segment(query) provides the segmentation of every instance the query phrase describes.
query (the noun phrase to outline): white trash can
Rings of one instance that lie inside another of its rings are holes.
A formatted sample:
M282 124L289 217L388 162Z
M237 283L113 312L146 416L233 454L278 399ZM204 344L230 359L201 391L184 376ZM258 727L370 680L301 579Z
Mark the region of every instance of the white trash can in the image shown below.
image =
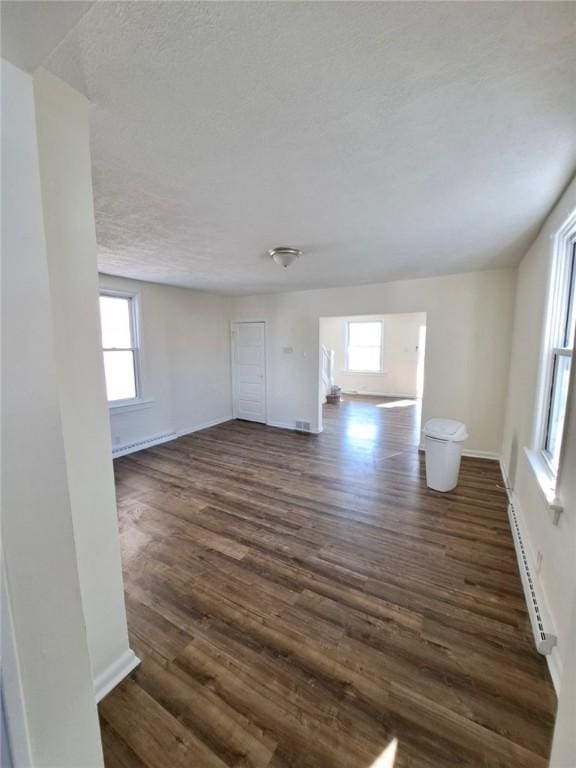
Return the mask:
M426 468L427 486L432 489L443 492L449 491L457 486L462 447L462 442L466 440L468 436L465 424L455 420L434 418L426 422L424 428L426 455Z

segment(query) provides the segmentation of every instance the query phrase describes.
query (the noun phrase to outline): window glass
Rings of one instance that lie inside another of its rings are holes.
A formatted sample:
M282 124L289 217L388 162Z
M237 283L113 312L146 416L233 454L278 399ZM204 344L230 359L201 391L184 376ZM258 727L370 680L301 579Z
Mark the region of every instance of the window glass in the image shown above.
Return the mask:
M133 351L115 351L104 351L104 361L107 391L108 400L112 401L128 399L132 399L136 397L136 390L134 366Z
M100 309L105 376L106 380L107 396L109 402L134 399L138 396L136 368L137 358L133 336L132 319L133 310L131 297L100 295Z
M102 341L104 349L117 348L125 349L132 347L132 339L130 313L131 315L131 299L122 297L104 296L100 296L101 323L102 329Z
M555 292L556 300L552 302L553 323L548 375L549 385L543 444L542 449L554 473L558 472L568 395L568 391L574 343L576 264L576 244L571 243L564 259L559 262L555 278Z
M380 346L381 342L381 322L351 322L349 325L349 346Z
M564 334L564 346L573 349L574 345L576 325L575 320L576 288L576 245L575 243L570 272L568 295L568 308L566 320L566 324Z
M382 322L348 322L348 345L346 357L346 366L348 370L362 372L377 372L381 370L382 360L382 351L381 347L382 337Z
M557 355L555 359L554 372L554 382L552 390L546 437L546 449L549 454L554 469L558 469L561 445L568 394L568 389L571 359L563 355Z

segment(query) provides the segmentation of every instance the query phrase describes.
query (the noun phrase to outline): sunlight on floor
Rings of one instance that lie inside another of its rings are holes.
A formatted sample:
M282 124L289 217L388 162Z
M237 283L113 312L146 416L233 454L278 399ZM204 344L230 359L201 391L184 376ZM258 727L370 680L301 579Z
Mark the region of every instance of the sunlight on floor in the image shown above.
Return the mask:
M401 400L397 400L390 402L381 403L377 404L377 408L392 408L407 407L416 405L417 400L407 399L403 399Z
M372 764L369 768L393 768L398 745L398 741L395 737L382 753Z
M352 440L368 440L373 441L377 435L377 425L361 423L349 423L346 427L346 436Z

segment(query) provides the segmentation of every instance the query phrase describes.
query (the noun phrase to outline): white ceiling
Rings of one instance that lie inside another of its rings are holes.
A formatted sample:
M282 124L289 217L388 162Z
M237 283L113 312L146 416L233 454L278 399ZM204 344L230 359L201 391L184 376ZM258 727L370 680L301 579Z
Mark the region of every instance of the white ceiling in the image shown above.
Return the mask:
M423 3L417 2L93 2L3 3L4 54L29 70L41 63L92 100L92 154L100 270L108 273L235 294L366 283L516 265L576 167L576 3L536 2ZM276 245L300 246L306 254L287 271L277 267L265 254Z

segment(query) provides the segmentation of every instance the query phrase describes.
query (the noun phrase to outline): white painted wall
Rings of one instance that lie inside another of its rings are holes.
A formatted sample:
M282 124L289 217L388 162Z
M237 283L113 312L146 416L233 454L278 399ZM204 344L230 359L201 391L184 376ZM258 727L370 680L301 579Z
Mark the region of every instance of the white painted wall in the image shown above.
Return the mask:
M574 640L576 636L576 594L572 601L572 616L568 636L573 641L566 649L563 661L563 670L550 763L550 768L572 768L576 763L576 730L574 726L576 722L576 644Z
M563 658L574 638L569 631L571 600L576 593L576 472L576 392L573 374L562 464L557 492L564 507L558 526L553 526L551 513L547 509L541 496L534 476L524 454L524 447L535 447L535 421L541 399L538 390L540 358L544 328L548 286L554 246L553 236L576 207L576 181L573 181L552 213L532 246L519 266L507 410L503 444L503 464L514 493L534 562L538 551L543 554L539 581L558 636L558 646L554 654L555 675L561 677Z
M52 298L49 284L32 79L2 60L2 373L2 541L8 598L12 615L17 669L12 668L8 680L19 679L27 732L18 745L15 764L67 768L102 766L102 757L91 669L82 604L58 387L59 381L55 359ZM22 753L28 745L31 753L30 763ZM6 692L17 695L14 684Z
M232 320L267 320L268 398L269 420L293 426L296 419L309 420L314 428L318 428L320 417L318 402L319 350L319 321L321 317L426 312L427 330L423 419L440 416L459 419L467 423L470 434L466 449L500 456L508 371L515 282L515 270L500 270L352 287L237 298L232 301ZM286 347L293 347L291 355L284 352Z
M421 326L426 324L426 316L424 313L377 315L357 317L342 317L320 318L320 342L335 352L334 381L346 393L361 393L390 396L416 397L419 330ZM359 319L379 321L383 323L383 371L379 373L354 373L346 370L346 354L347 322Z
M173 432L181 434L232 418L231 394L229 300L223 297L191 290L100 275L100 287L137 293L141 348L141 365L143 398L153 400L143 409L132 411L110 409L112 439L114 448L159 435Z

